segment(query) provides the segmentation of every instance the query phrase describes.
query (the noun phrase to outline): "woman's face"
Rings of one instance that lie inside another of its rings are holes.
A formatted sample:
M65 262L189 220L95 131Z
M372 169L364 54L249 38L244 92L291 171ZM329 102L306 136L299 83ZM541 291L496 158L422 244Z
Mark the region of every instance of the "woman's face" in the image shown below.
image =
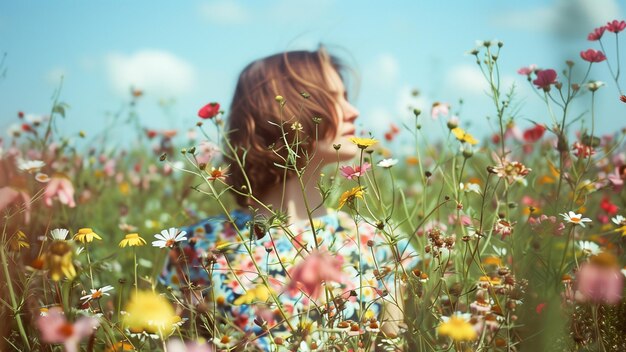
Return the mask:
M355 129L354 122L359 115L359 111L347 100L347 94L343 82L341 78L334 68L328 63L325 70L326 78L328 82L328 91L336 100L335 107L337 120L337 128L335 136L332 138L323 140L318 143L317 155L322 159L324 164L329 164L337 161L337 157L341 161L346 161L355 157L359 151L358 147L348 139L355 136ZM341 145L339 151L335 150L334 145Z

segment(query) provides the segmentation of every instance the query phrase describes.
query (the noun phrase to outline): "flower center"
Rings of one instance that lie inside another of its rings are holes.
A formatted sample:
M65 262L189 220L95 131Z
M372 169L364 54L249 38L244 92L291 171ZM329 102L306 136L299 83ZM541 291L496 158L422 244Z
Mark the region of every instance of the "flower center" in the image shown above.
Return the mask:
M175 244L175 240L173 239L168 239L165 244L166 244L167 247L173 247Z
M575 223L576 223L580 222L581 218L577 217L571 217L571 221Z
M65 337L69 337L72 336L73 332L73 325L69 323L64 323L66 324L61 325L58 330L58 333Z
M98 299L102 297L102 292L99 290L98 290L91 295L92 299Z

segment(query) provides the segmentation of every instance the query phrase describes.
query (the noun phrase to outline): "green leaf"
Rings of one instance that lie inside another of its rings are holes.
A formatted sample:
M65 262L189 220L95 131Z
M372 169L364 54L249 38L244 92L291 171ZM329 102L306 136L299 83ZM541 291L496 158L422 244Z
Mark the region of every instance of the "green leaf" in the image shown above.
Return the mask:
M65 112L69 107L69 105L61 102L62 103L57 103L54 107L52 111L53 115L55 113L57 113L63 117L64 119L65 117Z

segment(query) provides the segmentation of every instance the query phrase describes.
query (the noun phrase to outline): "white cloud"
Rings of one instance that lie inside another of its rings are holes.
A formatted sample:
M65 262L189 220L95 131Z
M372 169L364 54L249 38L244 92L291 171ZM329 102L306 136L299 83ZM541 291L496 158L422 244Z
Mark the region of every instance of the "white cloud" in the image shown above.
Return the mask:
M156 50L142 50L130 55L114 53L108 55L106 61L110 82L114 90L123 96L127 95L131 86L143 90L148 94L154 94L169 97L184 94L192 89L194 82L194 69L190 64L168 52Z
M450 92L448 95L448 99L464 98L472 96L485 96L486 93L489 93L489 84L478 67L474 65L466 64L460 64L449 69L445 78L445 91ZM516 83L515 77L510 75L504 75L500 77L500 92L508 92L512 84Z
M220 0L207 3L200 4L200 13L204 18L213 23L228 25L234 25L248 22L252 16L246 8L235 1Z
M368 69L364 71L365 80L379 86L387 88L392 86L397 80L399 69L399 65L397 60L393 55L385 53L386 54L381 54L372 62L368 65Z
M525 11L519 11L497 14L493 20L493 24L502 27L521 29L530 31L547 32L552 32L561 36L576 37L589 32L595 27L603 25L608 21L621 17L621 10L617 0L557 0L552 5L532 9Z
M66 69L61 67L55 67L47 72L45 75L45 79L47 83L54 85L59 85L59 84L63 78L63 80L67 79L68 73Z

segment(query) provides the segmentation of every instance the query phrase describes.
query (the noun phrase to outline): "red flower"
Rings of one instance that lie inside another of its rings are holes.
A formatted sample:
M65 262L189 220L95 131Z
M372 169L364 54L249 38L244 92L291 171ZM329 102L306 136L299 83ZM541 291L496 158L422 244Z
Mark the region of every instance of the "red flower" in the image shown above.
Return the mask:
M625 29L626 27L626 21L622 20L623 21L613 20L612 22L608 22L605 28L609 31L614 33L618 33Z
M28 124L25 123L21 125L21 127L22 131L27 132L33 132L33 131L32 127Z
M621 101L625 103L626 103L626 95L621 95L620 98Z
M606 27L602 26L604 27L599 27L594 29L594 31L589 34L587 38L590 41L595 41L600 40L604 33L606 29Z
M556 83L557 74L555 70L551 69L546 70L537 70L536 72L537 78L533 82L537 87L542 89L546 92L550 90L551 85Z
M523 137L524 141L531 143L535 142L540 139L543 135L546 129L546 127L538 124L538 125L528 129L523 132Z
M610 215L616 215L619 209L616 205L612 203L608 197L604 197L601 201L600 206L606 213Z
M606 56L600 51L597 51L593 49L589 49L586 51L581 51L580 55L583 60L594 63L601 62L605 60L606 60Z
M537 314L541 314L542 310L543 311L547 304L545 303L541 303L536 306L536 310Z
M18 118L22 119L22 117L23 119L25 115L24 112L20 111L18 113Z
M146 136L150 139L152 139L158 135L158 132L154 130L150 129L146 129L145 134L146 132Z
M205 119L209 119L214 117L219 114L220 105L219 103L213 102L208 104L201 108L198 112L198 116L201 118Z

